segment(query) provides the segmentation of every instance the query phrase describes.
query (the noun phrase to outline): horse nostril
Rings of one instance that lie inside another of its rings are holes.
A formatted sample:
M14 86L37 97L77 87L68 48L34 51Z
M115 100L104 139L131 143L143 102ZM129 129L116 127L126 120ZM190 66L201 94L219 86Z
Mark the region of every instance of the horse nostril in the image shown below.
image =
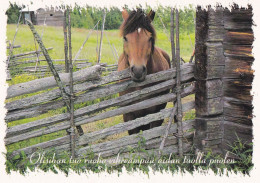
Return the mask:
M143 66L143 72L146 72L146 68L147 67Z
M130 69L133 74L134 71L134 67L133 65Z

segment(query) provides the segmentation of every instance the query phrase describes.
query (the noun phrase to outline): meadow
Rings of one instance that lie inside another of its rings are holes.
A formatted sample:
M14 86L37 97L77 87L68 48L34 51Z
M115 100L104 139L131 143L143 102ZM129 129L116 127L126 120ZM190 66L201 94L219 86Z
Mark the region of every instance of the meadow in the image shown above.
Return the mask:
M53 47L53 50L48 51L52 59L60 59L64 58L64 40L63 29L62 27L40 26L35 26L38 33L41 35L44 28L42 40L46 48ZM113 64L118 62L114 58L109 42L114 45L119 55L122 53L122 47L123 41L119 34L119 30L106 30L103 39L101 63ZM15 42L15 45L21 45L21 48L14 49L14 54L18 54L36 50L32 33L27 25L20 25ZM94 65L97 60L97 35L100 40L100 31L93 31L82 51L78 59L86 59ZM192 45L194 45L195 35L194 33L190 34L180 32L180 42L181 56L185 62L188 62L193 51ZM56 138L65 134L65 130L60 132L51 134L12 144L7 146L7 150L11 151L41 142ZM123 122L122 115L114 117L85 125L83 127L84 132L90 132L105 128ZM74 58L90 31L82 28L72 28L72 58ZM169 39L163 30L157 30L157 35L156 46L157 46L163 49L171 56L171 48ZM65 106L64 107L33 118L18 120L10 123L7 125L11 126L28 122L66 112ZM32 75L23 74L14 76L11 81L7 81L10 86L11 85L32 80L38 78ZM16 25L12 24L7 24L7 40L12 40L15 33ZM103 140L109 140L127 135L127 132L115 135ZM194 118L194 110L184 115L185 120L186 119ZM193 100L195 96L191 96L184 98L183 102L187 102ZM89 104L75 104L75 109L76 109ZM171 107L173 103L169 103L166 107ZM46 65L46 62L41 62L40 65ZM27 64L29 65L36 65L35 64ZM9 50L6 51L7 55Z
M46 47L53 47L54 49L49 52L52 59L59 59L64 58L64 40L63 29L62 27L40 26L35 26L37 32L41 35L44 28L43 36L42 40ZM114 44L119 56L122 52L122 47L123 41L119 34L119 30L106 30L103 37L102 52L101 62L111 64L116 62L113 56L108 40L109 40L111 44ZM34 40L32 33L27 25L20 25L15 42L15 45L21 45L21 48L14 49L14 54L17 54L31 51L35 51L35 47ZM92 33L80 54L79 59L88 59L94 63L96 62L97 32L95 29ZM181 56L185 61L189 61L191 55L193 50L191 43L194 47L195 33L189 34L185 33L180 33L180 42ZM76 57L76 54L82 45L87 36L90 31L86 29L80 28L72 28L72 58ZM168 36L163 30L157 30L157 39L155 45L163 49L171 56L171 49L170 42ZM15 33L16 25L12 24L7 24L7 40L12 40ZM98 31L98 37L100 40L100 31Z

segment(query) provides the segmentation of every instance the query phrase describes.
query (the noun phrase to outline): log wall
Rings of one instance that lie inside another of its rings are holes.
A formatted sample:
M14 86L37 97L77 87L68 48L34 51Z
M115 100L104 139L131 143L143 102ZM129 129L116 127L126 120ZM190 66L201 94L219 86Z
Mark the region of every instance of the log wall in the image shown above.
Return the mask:
M239 137L243 142L252 143L252 97L250 93L252 87L253 73L251 67L254 60L252 53L252 45L254 38L252 30L253 21L252 20L252 7L246 9L234 7L230 10L218 7L214 10L210 7L206 10L198 7L196 17L196 40L195 63L196 92L196 135L195 143L198 149L203 150L211 149L222 153L229 148L228 144L232 144Z
M40 8L42 9L37 10L37 12L35 16L35 21L36 21L35 25L43 25L44 23L45 18L46 16L46 21L45 23L49 26L63 26L63 21L64 15L62 11L60 10L55 10L52 8L48 9L44 9Z

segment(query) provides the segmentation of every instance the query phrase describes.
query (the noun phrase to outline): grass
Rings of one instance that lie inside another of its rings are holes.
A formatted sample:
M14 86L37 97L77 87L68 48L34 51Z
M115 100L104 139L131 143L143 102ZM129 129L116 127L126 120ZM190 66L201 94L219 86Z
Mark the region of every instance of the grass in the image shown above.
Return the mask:
M46 172L52 171L53 173L58 174L58 170L62 171L67 177L71 171L79 174L92 172L95 173L105 172L112 173L118 173L118 177L122 171L123 166L128 173L138 170L148 175L149 177L149 170L164 172L170 172L173 174L181 171L181 173L188 173L193 174L195 170L206 175L211 169L215 175L228 176L231 171L236 174L241 173L244 175L249 175L254 166L252 162L252 144L245 144L239 139L230 145L230 153L235 155L236 159L224 158L225 157L218 154L214 154L210 151L199 156L195 152L195 148L192 148L184 157L180 157L174 154L169 156L165 155L161 156L159 160L157 155L153 153L149 153L145 148L144 150L145 139L141 137L138 142L136 147L133 148L129 147L129 156L124 158L119 164L108 164L101 158L91 150L82 156L72 160L76 163L71 163L71 156L66 152L64 152L58 156L54 156L55 150L53 149L44 153L44 158L51 161L44 163L39 162L36 164L38 157L31 162L22 150L20 154L18 154L11 158L10 153L5 154L6 158L6 171L9 175L13 171L19 171L20 174L24 175L28 174L30 169L31 172L36 170L36 168ZM184 164L186 157L196 163L187 163L187 159ZM145 157L139 154L139 152L143 153L147 156ZM38 153L42 154L44 152L40 149ZM231 163L224 163L229 161Z
M63 27L54 27L48 26L44 28L43 41L46 48L53 47L54 49L48 52L52 59L59 59L64 58L64 44ZM104 63L112 64L116 62L113 56L108 40L109 39L110 43L115 45L115 47L119 56L122 52L122 38L119 37L119 30L107 30L104 35L103 40L101 62ZM21 45L21 48L14 49L14 54L18 54L31 51L35 51L35 46L33 36L28 26L26 25L20 25L18 33L15 41L15 45ZM97 36L96 32L92 32L92 33L84 47L81 52L79 59L88 59L95 64L97 56L96 52L97 40ZM72 58L74 58L82 45L90 30L83 29L77 28L72 28ZM181 56L185 61L189 60L192 53L193 49L190 44L190 36L194 46L195 35L194 33L190 35L184 34L180 34L180 42ZM170 42L166 34L162 30L157 30L157 35L156 46L157 46L163 49L171 56L171 49ZM12 24L7 24L7 40L12 40L15 33L16 25ZM38 33L41 35L42 30L44 26L35 26ZM100 37L100 30L97 35Z
M50 57L53 59L60 59L64 58L64 42L63 27L54 27L48 26L44 27L43 42L46 48L53 47L53 50L49 51ZM116 61L113 56L108 40L109 39L110 43L114 45L119 55L122 53L122 46L123 42L119 35L119 30L106 30L103 39L101 63L115 64ZM33 51L35 51L35 46L33 36L28 26L26 25L20 25L18 33L15 41L15 45L21 45L21 47L14 49L14 54L18 54ZM87 59L95 65L97 58L96 45L97 47L97 34L95 30L89 38L82 51L78 59ZM44 137L34 138L6 146L9 152L18 149L52 139L63 136L65 132L61 131L43 136ZM99 130L121 123L123 119L122 115L87 124L82 126L85 133L87 133ZM72 28L72 58L74 58L90 31L85 29L76 28ZM193 50L190 44L190 36L194 46L195 33L188 35L184 34L180 35L181 57L186 61L188 61ZM22 119L8 123L8 127L26 123L66 112L66 107L63 108L49 111L46 113L32 118ZM157 46L163 49L170 55L171 51L170 42L166 34L161 30L157 30L157 35L156 46ZM8 81L8 85L12 85L25 82L36 79L36 76L25 74L14 76L11 81ZM7 27L7 40L12 40L15 33L16 25L8 24ZM101 142L118 138L127 135L127 132L110 136L94 143ZM8 102L40 93L46 91L41 91L36 93L19 96L6 100ZM77 109L100 101L99 99L92 102L75 104L75 109ZM41 35L44 26L35 26L37 32ZM189 96L183 99L185 103L194 99L194 96ZM187 115L193 117L195 112L193 111L189 114L184 114L184 120ZM29 64L23 64L23 66L35 66L34 62ZM47 65L47 62L41 62L40 65ZM172 107L172 103L168 103L167 107ZM100 39L100 30L98 33ZM30 58L29 60L36 59L34 58ZM64 63L63 61L58 63Z

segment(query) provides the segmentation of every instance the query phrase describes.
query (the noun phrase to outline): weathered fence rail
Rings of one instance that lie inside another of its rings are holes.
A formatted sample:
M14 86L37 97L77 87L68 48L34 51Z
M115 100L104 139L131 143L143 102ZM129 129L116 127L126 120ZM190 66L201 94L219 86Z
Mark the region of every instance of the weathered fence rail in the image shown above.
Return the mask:
M11 59L14 58L25 56L34 54L38 54L42 52L43 51L32 51L30 52L18 54L12 56ZM47 49L47 50L51 50L54 48L52 47L48 48Z
M44 78L33 80L28 82L10 86L7 91L7 99L13 97L26 94L48 89L55 87L57 87L54 77L52 76L53 77ZM77 71L74 75L74 80L77 84L77 82L82 82L88 80L98 79L100 75L100 72L97 72L101 69L100 66L95 66L91 68L87 68L83 70ZM68 73L59 74L62 81L65 85L70 83L69 82L69 75Z
M120 72L113 72L106 76L101 77L101 66L97 65L74 73L74 93L76 94L74 104L90 101L104 97L110 96L126 90L133 87L143 86L153 83L158 83L153 86L147 87L141 90L138 90L119 97L113 97L85 107L80 108L74 111L75 126L83 125L108 118L116 116L168 102L172 101L176 99L176 94L172 93L165 94L160 96L147 99L147 97L152 96L157 93L173 88L176 84L175 78L176 76L176 70L172 69L148 75L145 81L140 83L133 82L130 78L129 71L125 70ZM34 117L55 109L64 107L66 103L61 99L61 95L53 77L43 78L9 87L7 98L11 98L27 94L41 91L45 92L6 103L6 107L8 111L6 117L6 122L11 123L16 120ZM44 135L68 129L70 128L69 113L64 113L50 117L23 124L10 127L7 130L5 141L6 145L8 145ZM168 118L172 110L171 108L125 123L120 123L114 126L82 135L77 138L76 143L77 146L86 145L107 137L111 135L121 133L156 120ZM67 135L63 137L21 149L28 154L32 153L38 148L51 148L55 147L59 149L67 148L69 151L70 143L70 137ZM193 71L194 69L194 64L185 64L181 66L181 79L182 83L192 82L194 77ZM195 85L191 84L182 89L181 93L182 98L195 92ZM184 104L183 111L187 111L194 108L194 102ZM59 74L64 85L68 84L68 74ZM160 127L160 133L156 132L155 137L158 141L151 141L151 143L159 142L160 135L162 135L164 127ZM110 148L104 151L105 156L112 156ZM76 154L85 151L84 149L80 149ZM174 141L170 143L168 140L166 145L172 145ZM155 145L149 145L149 147L158 147ZM55 88L47 91L46 90L46 89ZM191 134L186 134L188 138ZM133 101L138 103L131 104ZM66 86L66 90L70 89Z
M13 48L20 48L22 46L20 45L14 45ZM11 47L12 46L7 46L6 49L10 49ZM10 45L10 44L9 43L9 45Z
M31 63L36 63L37 61L38 60L33 59L33 60L20 61L16 60L15 62L9 64L12 65L17 65ZM91 63L87 61L89 61L89 59L78 59L74 61L77 61L75 62L84 63ZM56 62L65 61L65 59L52 59L53 62ZM46 59L39 59L38 61L41 62L46 62Z
M169 71L161 72L157 73L152 76L148 76L144 82L140 83L136 83L132 81L128 81L117 84L113 84L97 88L97 86L103 85L112 82L118 81L118 80L127 78L130 76L126 71L124 76L119 73L119 77L117 77L113 74L105 77L100 82L94 83L89 82L85 84L79 84L75 85L74 89L77 94L86 90L93 89L90 91L77 96L74 102L77 103L85 102L93 100L117 93L133 87L142 86L152 83L169 79L175 75L175 70L167 70ZM50 91L16 101L11 102L6 104L6 108L9 109L5 118L7 122L12 120L16 120L28 117L32 117L46 112L47 110L51 110L64 106L64 100L54 100L61 97L58 89ZM8 98L23 94L30 93L29 91L34 92L38 91L41 89L47 89L55 86L55 82L53 77L40 79L47 85L49 86L46 86L39 84L39 81L35 80L29 83L21 84L17 86L9 87L8 92L12 92L11 96L7 95L7 99ZM185 64L183 71L183 81L190 80L193 76L192 72L193 70L193 65L186 66ZM160 87L167 87L168 90L176 82L173 80L167 82L165 86L160 84L158 88L160 92ZM53 85L49 85L51 84L50 79L52 78ZM74 81L77 82L76 73ZM79 74L78 76L82 76L81 80L84 76ZM64 74L60 77L65 76L68 74ZM87 73L83 71L79 73ZM35 85L34 87L30 87L31 85ZM64 81L65 85L66 83L65 79ZM42 104L35 106L40 103ZM20 108L20 110L15 110ZM113 77L115 78L113 81Z

